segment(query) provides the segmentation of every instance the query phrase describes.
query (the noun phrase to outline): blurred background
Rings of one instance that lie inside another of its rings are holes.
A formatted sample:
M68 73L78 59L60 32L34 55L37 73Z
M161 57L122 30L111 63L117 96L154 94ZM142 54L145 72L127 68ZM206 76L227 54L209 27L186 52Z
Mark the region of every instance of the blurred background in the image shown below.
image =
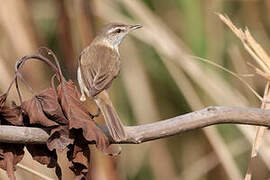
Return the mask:
M238 27L243 27L247 26L257 41L263 46L266 51L270 49L270 0L264 0L114 0L54 0L10 0L1 2L0 12L0 90L4 93L12 79L14 63L22 56L36 53L37 47L46 46L52 49L59 58L65 77L76 81L77 60L80 53L91 41L97 32L106 24L110 22L119 22L144 25L142 29L135 31L125 39L120 48L122 63L120 76L116 79L110 89L110 93L114 104L124 124L129 125L143 124L170 118L185 113L203 108L209 105L259 107L260 103L254 95L240 81L223 71L198 60L195 56L208 59L239 74L254 74L254 70L246 65L246 61L256 64L246 52L237 38L219 19L215 12L226 13ZM236 125L218 125L185 133L180 135L137 145L121 145L122 151L121 155L114 158L106 156L92 148L92 178L100 180L179 180L212 180L243 179L249 162L251 147L255 134L256 127ZM17 167L16 175L18 180L31 179L56 179L53 169L49 169L33 161L27 152L24 158ZM23 74L37 92L50 85L50 77L52 73L47 67L39 62L26 63ZM270 162L270 150L269 133L266 133L260 156L255 164L254 179L263 180L269 176ZM256 75L251 77L245 77L246 81L254 87L258 93L262 94L266 83L264 79ZM73 175L68 169L69 163L65 159L65 154L59 154L63 173L63 179L73 179ZM17 100L14 88L10 95L9 100ZM0 179L7 179L6 172L0 169ZM24 99L29 98L31 94L24 89Z

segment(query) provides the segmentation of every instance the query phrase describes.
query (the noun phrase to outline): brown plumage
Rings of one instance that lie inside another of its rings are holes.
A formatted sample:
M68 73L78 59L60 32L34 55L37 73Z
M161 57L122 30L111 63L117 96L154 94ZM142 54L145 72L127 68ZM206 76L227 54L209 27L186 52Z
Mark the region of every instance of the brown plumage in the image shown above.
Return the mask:
M83 74L83 79L86 86L90 94L88 94L92 97L96 96L98 94L103 90L109 88L113 79L118 75L120 68L120 59L119 55L116 51L109 47L107 47L103 45L95 45L90 47L83 51L80 57L80 65L81 71ZM99 52L101 53L96 53Z
M120 141L126 139L127 135L117 113L114 108L112 103L106 91L110 86L114 78L116 78L119 73L120 67L120 55L118 50L118 46L124 38L131 30L136 29L142 27L138 25L133 26L119 23L113 23L104 27L102 30L88 47L83 50L81 54L79 59L78 76L78 81L81 89L82 95L81 100L85 100L85 94L90 97L94 98L104 117L107 126L112 136L115 141Z

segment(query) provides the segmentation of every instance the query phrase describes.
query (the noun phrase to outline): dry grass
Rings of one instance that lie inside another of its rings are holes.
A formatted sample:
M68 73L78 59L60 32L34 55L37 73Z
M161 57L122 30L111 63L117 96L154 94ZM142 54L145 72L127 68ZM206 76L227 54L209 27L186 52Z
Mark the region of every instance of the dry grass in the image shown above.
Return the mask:
M218 14L219 18L230 28L241 41L243 45L249 54L250 54L260 67L261 69L257 68L255 69L258 74L259 74L267 79L269 79L270 75L270 59L268 55L261 46L252 36L248 29L247 28L243 31L242 29L236 27L231 21L228 17L221 14ZM256 137L255 138L252 149L251 156L251 160L249 168L245 178L246 180L250 180L252 176L252 172L253 170L251 166L253 160L254 161L259 152L259 149L262 143L263 143L263 139L264 133L266 129L265 127L257 127ZM265 88L264 98L262 103L261 108L265 109L269 109L270 107L270 106L265 102L270 101L269 86L269 82L267 82L267 84Z

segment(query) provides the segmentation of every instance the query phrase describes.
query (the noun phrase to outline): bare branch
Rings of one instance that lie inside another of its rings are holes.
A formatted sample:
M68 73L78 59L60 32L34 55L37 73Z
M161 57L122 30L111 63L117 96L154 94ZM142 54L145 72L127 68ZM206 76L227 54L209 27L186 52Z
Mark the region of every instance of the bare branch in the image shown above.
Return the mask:
M153 123L143 125L133 126L125 126L126 129L129 136L127 140L123 141L117 143L136 144L179 134L184 132L201 128L212 125L219 124L243 124L270 127L270 110L265 110L257 108L237 107L217 107L211 106L204 109L196 111L179 116L169 119ZM30 127L6 126L2 125L4 126L0 126L0 142L15 143L30 143L41 144L46 142L49 136L45 129ZM102 126L101 128L106 135L110 137L107 127ZM113 138L109 138L111 143L116 143L111 139Z

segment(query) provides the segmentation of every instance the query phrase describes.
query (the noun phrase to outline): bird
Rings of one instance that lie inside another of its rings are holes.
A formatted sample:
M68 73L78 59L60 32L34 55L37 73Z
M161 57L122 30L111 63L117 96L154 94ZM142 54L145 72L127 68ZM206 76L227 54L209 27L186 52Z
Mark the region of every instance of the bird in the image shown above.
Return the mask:
M93 98L99 109L102 113L111 136L114 141L119 142L127 139L127 135L126 130L121 122L119 117L112 103L108 94L107 90L111 85L114 79L119 75L120 67L120 59L119 46L123 40L128 34L134 30L143 27L140 25L132 25L120 23L110 23L103 28L97 35L94 39L81 53L79 57L78 67L77 72L77 78L81 93L80 101L85 101L87 97Z

